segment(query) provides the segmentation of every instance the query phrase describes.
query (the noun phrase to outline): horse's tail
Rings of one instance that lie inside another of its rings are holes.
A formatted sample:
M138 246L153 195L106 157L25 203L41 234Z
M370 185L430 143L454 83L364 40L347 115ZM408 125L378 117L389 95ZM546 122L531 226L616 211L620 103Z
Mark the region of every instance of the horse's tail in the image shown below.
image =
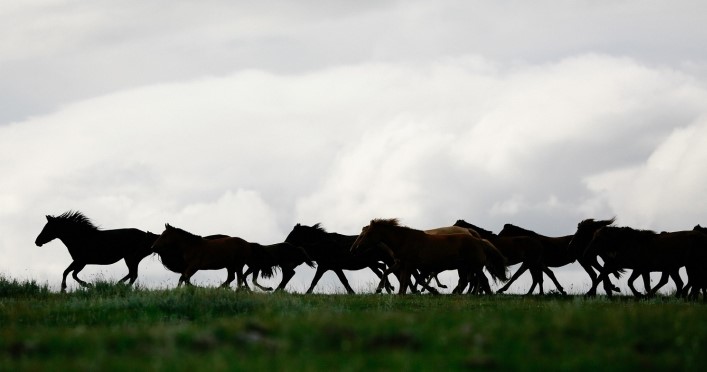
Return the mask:
M302 257L304 263L310 267L313 268L316 266L314 262L303 247L299 246L295 246L296 248L300 253Z
M250 243L252 257L249 263L249 266L252 266L260 271L260 276L266 279L271 278L275 275L275 271L277 267L276 261L270 252L266 248L266 247L258 243Z
M486 258L485 267L491 275L494 280L500 280L504 282L508 281L507 260L495 246L486 239L480 239Z
M260 277L266 279L268 279L274 277L275 273L277 272L278 266L273 265L273 266L264 265L264 266L259 267L260 273Z

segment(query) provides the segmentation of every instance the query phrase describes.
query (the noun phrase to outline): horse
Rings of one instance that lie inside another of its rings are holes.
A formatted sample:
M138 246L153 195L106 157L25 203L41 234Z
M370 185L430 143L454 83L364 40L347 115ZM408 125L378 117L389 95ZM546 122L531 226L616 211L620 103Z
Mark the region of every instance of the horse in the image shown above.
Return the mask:
M399 296L406 293L410 276L417 270L423 272L438 272L446 270L457 270L459 277L459 282L453 293L458 293L466 286L470 274L484 277L484 266L495 280L507 281L506 258L488 241L465 234L430 235L425 232L400 225L397 219L373 219L369 225L362 228L362 231L350 249L354 252L372 247L375 251L382 244L393 253L395 260L395 265L387 271L400 270L400 281Z
M178 274L182 274L186 268L187 264L184 258L184 254L178 249L168 249L164 247L159 252L155 252L159 258L164 267L169 270ZM271 277L273 274L272 270L263 272L259 269L252 269L249 266L249 270L244 275L244 279L247 287L247 276L252 274L253 285L265 291L272 291L274 288L262 286L258 281L258 278L262 272L263 277L267 278ZM204 236L204 239L211 240L226 238L231 237L228 235L216 234L214 235ZM160 236L149 232L147 233L153 235L155 240Z
M249 288L243 275L243 267L267 259L267 253L257 245L253 245L243 239L236 237L229 237L213 239L208 239L188 232L165 223L165 229L152 246L151 250L161 255L171 255L170 251L177 252L184 258L185 266L179 279L178 288L182 283L191 286L190 278L199 270L212 270L227 269L228 276L225 282L220 285L227 288L237 275L237 284L239 289L243 285L247 290Z
M659 233L649 230L638 230L628 227L605 226L597 231L585 251L585 256L600 256L605 260L605 264L599 276L588 293L589 296L595 295L597 284L611 272L617 269L628 268L634 270L628 281L629 288L636 297L643 297L633 286L633 281L641 274L656 271L672 274L679 295L682 289L682 282L679 277L678 272L682 266L697 267L705 265L705 254L707 246L707 235L697 231L682 231L663 233ZM652 295L651 290L647 288L647 295ZM611 292L606 293L611 296Z
M272 288L260 286L257 282L258 273L260 272L264 278L271 278L274 274L274 268L280 267L282 274L282 279L275 291L283 291L288 283L295 274L295 268L303 263L308 265L309 267L314 268L315 264L303 248L286 242L267 245L262 245L258 243L250 243L266 253L260 260L254 260L249 263L249 267L243 276L246 277L252 273L254 278L253 284L264 290L272 290Z
M66 292L66 277L71 272L73 277L83 287L91 286L79 278L78 274L87 264L110 265L123 258L130 272L118 282L129 280L129 286L134 283L138 275L138 266L142 259L152 253L150 247L154 241L154 235L135 228L126 228L107 230L103 230L94 225L92 221L79 211L68 211L58 216L46 216L47 222L35 240L35 244L40 247L54 239L59 239L67 248L73 260L64 272L61 287L62 292Z
M699 297L699 293L703 292L703 300L707 300L707 265L704 265L707 261L703 260L697 260L699 261L685 267L688 275L688 282L683 289L683 295L689 299L695 300ZM693 230L707 235L707 228L703 227L698 224L693 229Z
M318 223L312 226L302 225L297 223L286 238L285 242L302 247L318 266L311 284L306 293L312 293L317 283L326 271L333 270L349 294L355 294L342 270L361 270L369 267L380 279L387 266L379 261L393 263L388 255L375 251L367 252L360 255L355 255L350 252L350 248L357 237L328 232ZM386 287L390 291L391 287Z
M506 257L508 265L522 264L509 281L501 288L496 293L504 293L510 286L525 270L529 270L533 281L530 288L526 294L530 295L538 285L540 295L544 294L542 271L544 266L543 259L543 246L533 238L521 236L501 236L497 235L492 232L479 227L462 220L459 220L453 225L472 229L480 234L482 238L488 240Z
M597 276L594 269L601 273L603 267L598 263L596 255L585 255L584 253L597 231L604 227L612 226L615 221L615 218L604 220L586 219L578 223L577 230L569 243L568 248L571 253L590 276L592 283L596 280ZM652 290L650 286L650 277L648 272L642 273L644 286L649 295L654 295L660 287L667 283L668 276L672 276L676 284L682 283L678 273L669 274L664 272L659 282ZM606 293L610 296L610 292L618 292L621 290L612 284L607 276L603 282L603 286ZM618 279L623 272L620 268L612 274ZM635 271L630 279L633 282L639 273ZM676 295L680 296L679 290ZM587 295L592 295L592 293L587 293Z
M447 288L447 286L440 283L438 277L438 273L434 272L421 274L419 271L413 274L417 282L410 282L410 290L414 293L418 293L417 286L419 283L422 287L422 291L426 289L433 293L437 294L440 293L429 285L433 279L437 282L437 287L443 288ZM481 239L480 235L474 230L457 226L448 226L424 230L425 233L433 235L461 234L470 235L475 237ZM472 284L469 291L470 293L475 290L479 290L478 280L474 277L469 279ZM384 285L388 285L387 275L384 275L379 284L376 293L380 293ZM385 250L391 258L395 255L388 248Z

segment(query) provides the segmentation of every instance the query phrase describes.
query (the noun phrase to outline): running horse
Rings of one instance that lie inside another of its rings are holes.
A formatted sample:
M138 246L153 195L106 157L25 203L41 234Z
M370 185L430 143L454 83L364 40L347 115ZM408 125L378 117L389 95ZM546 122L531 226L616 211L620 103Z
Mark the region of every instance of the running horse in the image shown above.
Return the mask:
M66 280L68 274L72 272L72 276L82 287L89 287L90 285L78 277L78 273L88 264L103 265L110 265L124 258L129 271L127 275L118 281L123 282L128 280L131 286L138 277L138 266L142 259L152 253L150 248L157 236L135 228L127 228L107 230L99 229L92 221L79 211L68 211L58 216L46 216L47 222L35 241L36 246L41 246L55 239L59 239L67 248L73 260L64 272L60 291L65 292L67 287Z
M263 261L267 259L267 253L260 247L237 237L229 237L213 239L207 239L165 223L165 229L152 246L151 250L161 255L167 254L171 251L177 252L184 258L185 266L180 277L178 285L185 284L191 286L190 278L199 270L214 270L227 269L227 279L220 287L228 287L237 276L238 289L242 286L249 290L243 272L244 266Z
M400 225L397 219L373 219L369 225L362 228L362 232L351 247L352 252L369 249L374 250L389 250L394 257L395 263L388 271L400 270L400 286L398 294L402 295L406 293L410 278L418 270L423 273L431 273L449 270L457 270L459 277L459 282L453 293L459 293L468 283L469 278L473 276L486 278L482 268L486 267L493 279L507 281L506 258L489 242L466 234L432 235L424 232ZM488 287L488 281L481 280L481 285ZM485 288L489 293L491 288Z
M355 293L344 274L343 270L360 270L370 268L379 278L383 279L383 273L386 268L385 262L392 264L392 260L385 254L376 251L366 252L360 255L355 255L350 252L351 246L358 237L328 232L318 223L312 226L296 224L284 241L303 248L307 253L317 264L317 269L310 286L306 293L312 293L323 274L330 270L334 271L349 295ZM389 285L385 287L389 291L392 289Z
M496 292L501 293L505 292L516 279L527 269L529 270L532 278L532 282L531 286L526 294L530 295L538 285L540 295L544 294L543 283L542 270L544 266L543 259L543 248L541 244L533 239L528 237L517 237L501 236L460 219L453 225L472 229L482 236L482 238L490 241L507 259L507 265L513 265L521 263L522 265L514 274L509 282L508 282Z
M707 250L707 235L697 231L681 231L662 233L658 233L648 230L638 230L628 227L620 227L608 226L597 230L585 251L585 256L600 256L605 260L605 264L600 274L593 284L587 295L592 296L596 294L596 288L599 282L606 277L614 270L626 268L634 270L628 281L628 285L635 297L643 297L633 286L633 281L642 274L656 271L670 274L676 282L676 292L679 296L683 287L678 271L684 265L689 273L699 271L704 268ZM648 295L654 294L658 286L651 291L647 286Z

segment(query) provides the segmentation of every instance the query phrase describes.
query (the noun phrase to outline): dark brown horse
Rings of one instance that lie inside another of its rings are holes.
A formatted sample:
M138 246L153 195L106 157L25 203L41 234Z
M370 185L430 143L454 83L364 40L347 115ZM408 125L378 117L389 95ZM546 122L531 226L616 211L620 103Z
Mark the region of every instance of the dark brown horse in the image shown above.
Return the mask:
M266 259L267 253L257 246L237 237L229 237L209 240L181 229L166 224L164 231L152 246L152 250L160 255L169 254L170 249L177 252L183 257L186 264L179 281L178 286L184 283L191 285L190 278L199 270L214 270L227 269L228 275L226 280L220 287L228 287L237 275L237 282L239 289L242 285L248 288L243 275L243 269L245 265L260 262Z
M577 260L590 276L593 283L596 279L597 275L594 271L595 267L599 273L603 268L598 262L596 255L586 255L584 254L595 233L603 227L612 226L616 218L606 220L601 220L587 219L578 223L577 231L570 241L569 248L571 254L578 257ZM672 277L678 288L676 295L680 296L682 292L678 289L683 285L678 272L668 273L663 273L658 284L652 290L650 284L650 273L646 272L642 273L634 271L629 279L632 283L640 275L642 276L645 290L649 296L654 295L663 285L667 283L669 277ZM619 288L611 284L607 276L603 283L604 290L608 295L611 291L620 292ZM612 274L618 279L624 270L617 270Z
M332 269L350 295L354 292L342 270L360 270L370 268L381 280L386 267L385 261L392 264L392 260L387 254L376 251L368 251L358 255L351 254L350 249L357 236L351 236L328 232L318 223L312 226L297 224L288 235L285 241L294 245L303 247L307 253L317 264L317 269L307 293L311 293L324 273Z
M689 280L687 284L683 289L683 294L686 298L696 300L699 296L701 291L703 295L703 301L707 301L707 259L699 258L692 263L686 266L687 275ZM707 228L697 225L693 229L693 230L707 235Z
M512 224L505 224L503 228L499 233L499 236L513 237L524 236L537 240L543 247L543 261L544 265L542 270L552 281L561 294L566 295L564 289L557 279L550 267L560 267L568 264L574 262L574 258L569 253L568 246L573 236L550 237L539 234L533 231L522 228ZM521 272L527 269L523 263L517 272Z
M598 278L593 284L587 295L595 295L598 283L614 270L628 268L634 271L628 282L629 287L635 296L642 296L633 286L633 281L642 273L657 272L675 274L677 293L681 293L682 283L677 274L680 268L684 266L703 266L707 244L707 236L697 231L682 231L659 234L648 230L638 230L627 227L619 227L607 226L596 232L585 252L585 256L600 256L605 260L605 264Z
M544 294L542 272L543 266L543 247L540 243L529 237L522 237L508 236L502 237L480 227L474 225L463 220L459 220L453 225L472 229L482 236L482 238L490 241L507 259L507 265L513 265L521 263L521 267L515 272L510 281L497 291L497 293L502 293L506 291L512 283L526 270L530 271L533 283L526 294L531 294L538 285L540 295Z
M121 282L129 280L129 284L133 284L138 277L138 265L143 258L152 253L150 247L153 243L156 236L138 229L130 228L107 230L102 230L97 227L86 217L78 211L69 211L57 217L46 215L47 222L35 242L38 247L58 238L68 249L73 261L64 272L61 287L63 293L66 289L66 276L73 271L72 277L83 287L90 286L78 277L78 273L88 264L109 265L123 259L128 267L129 273L119 281Z
M265 279L273 276L276 268L280 268L282 272L282 279L276 290L284 290L287 284L295 274L295 268L302 264L306 264L310 267L314 268L315 264L303 248L286 242L268 245L263 245L256 243L249 243L255 246L253 250L261 250L265 252L265 255L261 255L259 259L254 259L249 262L248 270L244 273L244 278L253 273L253 284L264 290L273 290L270 288L261 286L256 282L259 271Z
M382 242L394 255L395 263L389 271L400 269L400 282L399 294L405 294L409 283L409 279L418 269L423 273L431 273L449 270L457 270L459 277L459 282L454 292L458 293L466 286L470 274L486 277L482 269L486 267L493 279L507 281L506 259L494 246L487 241L464 234L438 235L428 234L421 230L417 230L399 225L398 219L375 219L364 228L350 249L354 252L366 248L380 249Z
M261 256L262 262L251 261L248 269L244 274L244 284L247 289L247 276L252 275L253 285L265 291L272 291L273 288L264 286L257 282L261 274L263 278L271 278L274 274L278 267L282 269L283 277L276 290L283 290L291 278L294 276L296 267L303 263L313 267L313 263L309 258L306 253L301 247L297 247L288 243L281 243L270 245L261 245L257 243L249 243L258 245L260 249L264 250L267 254ZM171 271L179 274L183 273L187 265L182 251L177 247L162 247L158 255L164 267ZM204 239L211 240L221 239L231 237L227 235L218 234L214 235L204 236ZM153 234L155 239L160 236Z

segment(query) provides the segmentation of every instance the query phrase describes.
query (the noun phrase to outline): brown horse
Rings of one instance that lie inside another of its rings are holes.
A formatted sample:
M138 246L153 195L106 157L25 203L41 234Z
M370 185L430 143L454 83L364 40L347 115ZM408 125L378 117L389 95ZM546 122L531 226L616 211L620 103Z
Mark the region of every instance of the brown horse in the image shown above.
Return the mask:
M446 270L458 270L459 280L455 293L466 286L470 273L485 277L483 270L484 266L495 280L507 281L506 259L493 245L484 240L478 239L466 234L434 235L428 234L421 230L417 230L399 225L398 219L373 219L369 225L363 228L361 233L352 246L352 251L369 248L379 249L381 242L394 254L395 264L389 270L400 269L400 282L399 294L405 294L409 283L410 276L418 269L424 273L440 272Z
M243 269L246 264L251 265L255 262L261 262L266 259L266 253L260 248L238 237L229 237L209 240L181 229L166 224L164 231L152 246L152 250L159 254L164 254L165 250L176 250L182 254L186 265L179 281L178 286L184 283L191 286L190 278L199 270L212 270L227 269L228 275L226 280L220 287L228 287L237 275L237 283L239 288L243 285L248 288L243 275Z
M681 294L682 282L677 274L679 269L684 266L693 267L700 267L704 265L707 246L707 236L697 231L682 231L659 234L648 230L638 230L627 227L619 227L607 226L596 232L585 252L585 256L600 256L605 260L605 264L598 278L593 283L588 295L595 295L598 283L606 277L614 270L628 268L634 271L628 282L629 287L636 297L643 296L633 287L633 281L641 274L655 271L673 274L676 281L677 293ZM610 297L612 292L607 292Z
M453 225L472 229L479 233L483 239L489 240L507 259L508 266L522 263L521 268L515 272L513 276L497 293L502 293L506 291L512 283L526 270L530 271L533 282L527 294L532 294L537 284L540 295L544 294L542 272L543 266L543 248L541 244L533 239L528 237L502 237L491 232L462 220L459 220Z
M455 226L447 226L443 227L424 230L425 233L433 235L464 234L473 236L480 239L480 235L472 229ZM411 292L416 293L418 292L417 287L419 280L424 280L424 283L419 283L422 287L421 291L432 287L429 284L435 279L437 287L443 288L447 288L447 286L440 283L438 277L438 273L426 273L423 275L419 272L418 275L413 275L417 279L415 283L411 282L410 286ZM378 287L375 293L380 293L380 292L384 286L388 285L388 280L387 276L382 277ZM470 292L474 291L475 289L479 289L478 282L475 277L470 279L472 286ZM392 258L392 251L387 250L391 256ZM438 293L436 290L431 293Z

